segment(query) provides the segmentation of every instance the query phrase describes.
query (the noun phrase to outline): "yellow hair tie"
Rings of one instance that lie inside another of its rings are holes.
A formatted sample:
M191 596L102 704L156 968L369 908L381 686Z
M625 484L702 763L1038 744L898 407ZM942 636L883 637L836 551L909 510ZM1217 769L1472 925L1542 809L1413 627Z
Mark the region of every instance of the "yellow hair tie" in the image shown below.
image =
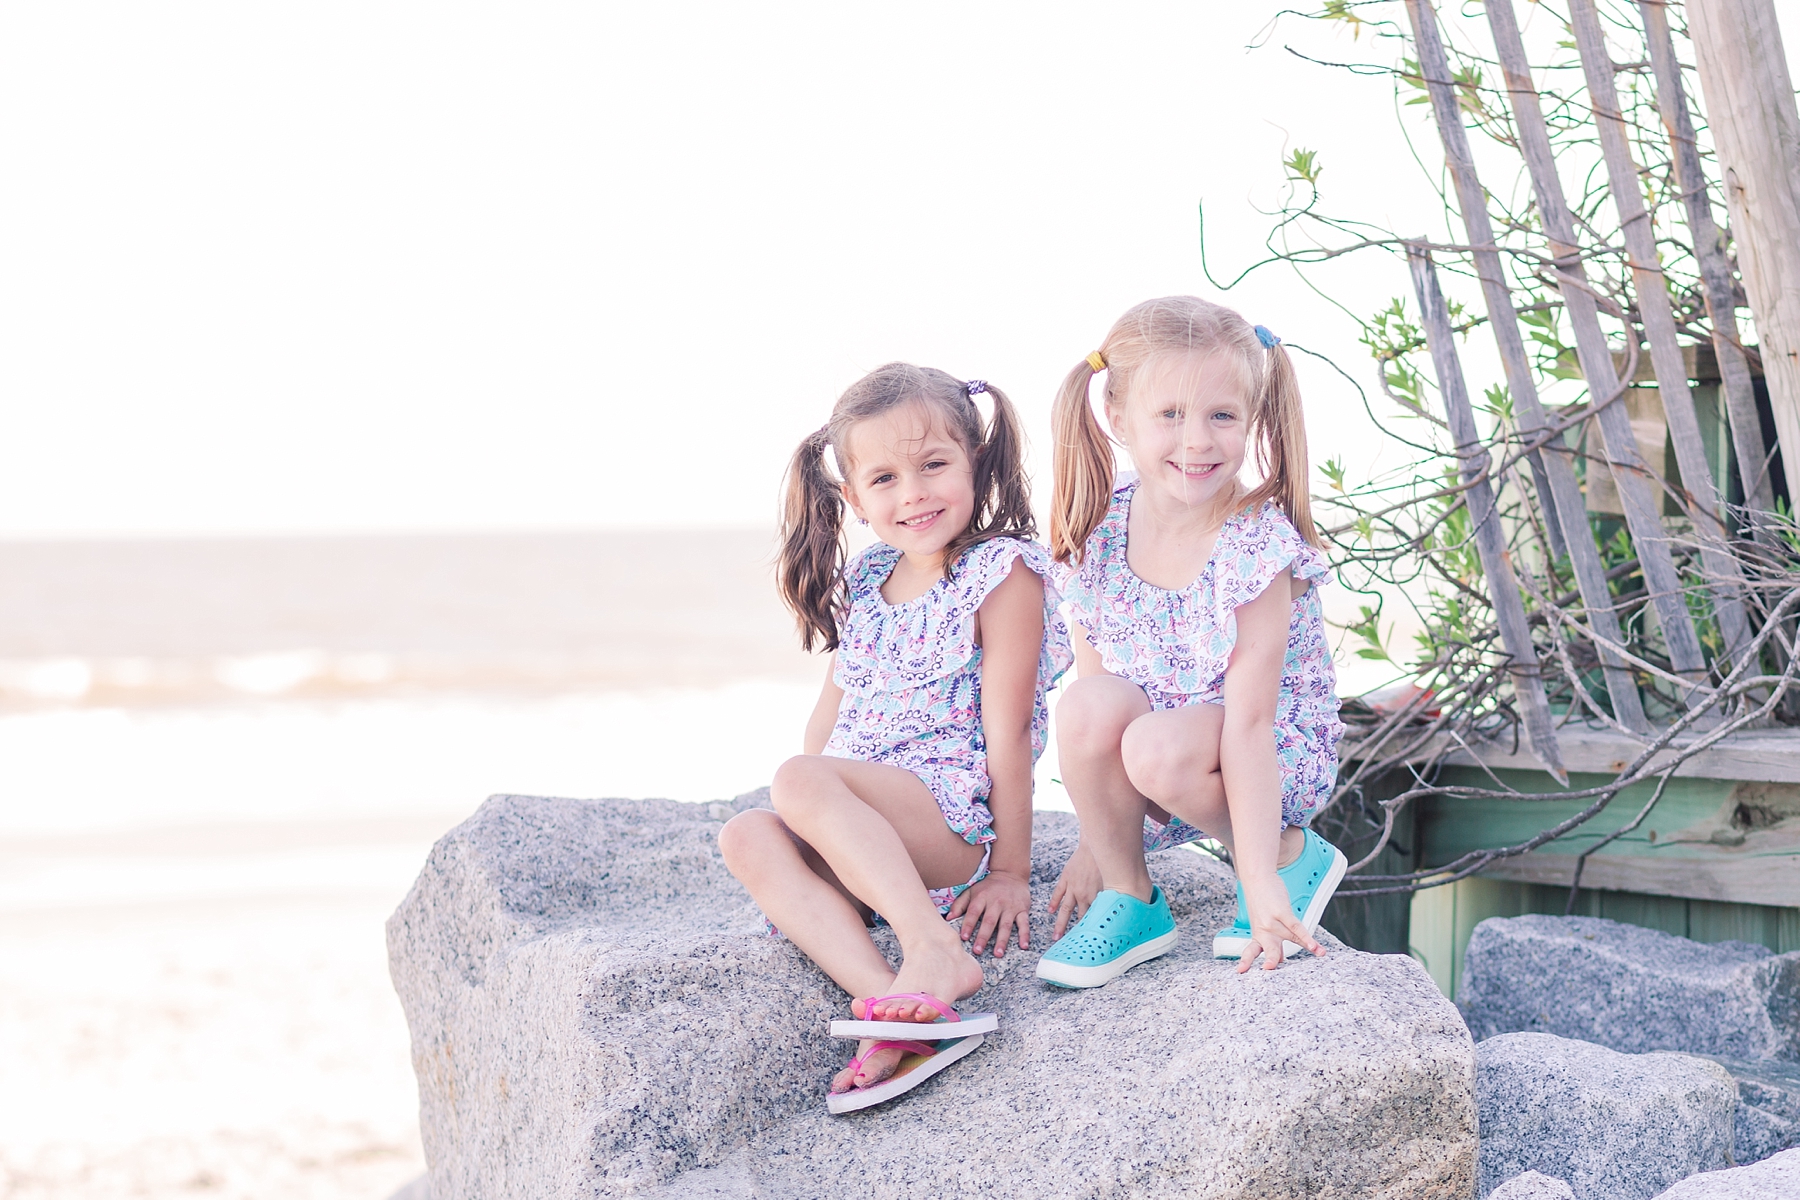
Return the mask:
M1100 351L1097 350L1086 356L1086 360L1093 371L1097 373L1107 369L1107 364L1103 356Z

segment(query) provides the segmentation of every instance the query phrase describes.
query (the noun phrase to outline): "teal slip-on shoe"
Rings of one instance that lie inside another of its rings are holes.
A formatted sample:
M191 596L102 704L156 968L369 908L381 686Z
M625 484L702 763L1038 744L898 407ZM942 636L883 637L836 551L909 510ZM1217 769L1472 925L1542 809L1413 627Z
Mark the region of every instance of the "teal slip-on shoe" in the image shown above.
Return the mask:
M1179 934L1160 888L1155 888L1148 903L1117 891L1101 890L1082 919L1040 959L1036 975L1050 984L1069 988L1093 988L1109 982L1134 966L1164 954L1175 944Z
M1306 829L1302 853L1289 865L1278 870L1278 875L1286 887L1296 916L1309 935L1314 933L1325 909L1347 869L1347 859L1342 853L1311 829ZM1241 882L1237 888L1237 914L1233 925L1216 933L1213 952L1216 958L1240 958L1252 940ZM1283 940L1284 957L1292 957L1303 948L1296 943Z

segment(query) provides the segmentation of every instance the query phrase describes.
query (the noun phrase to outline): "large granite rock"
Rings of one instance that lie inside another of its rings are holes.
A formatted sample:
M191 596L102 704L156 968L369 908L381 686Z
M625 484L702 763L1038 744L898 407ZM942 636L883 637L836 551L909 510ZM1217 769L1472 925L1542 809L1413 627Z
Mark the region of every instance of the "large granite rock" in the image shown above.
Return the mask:
M1577 1200L1647 1200L1690 1174L1729 1166L1736 1089L1727 1070L1706 1059L1676 1053L1625 1054L1589 1043L1534 1032L1494 1036L1477 1044L1477 1100L1480 1124L1479 1194L1485 1196L1504 1181L1531 1169L1567 1180Z
M1774 956L1766 947L1740 942L1703 944L1657 931L1597 918L1530 915L1486 920L1477 926L1468 943L1457 1001L1477 1041L1502 1033L1540 1032L1592 1042L1630 1053L1671 1050L1743 1059L1800 1058L1800 952Z
M1734 1122L1733 1159L1739 1165L1754 1163L1800 1144L1800 1065L1780 1061L1762 1060L1751 1061L1711 1057L1730 1072L1737 1086L1737 1107Z
M1658 1200L1793 1200L1800 1195L1800 1147L1782 1153L1753 1165L1692 1176L1661 1194Z
M1002 1029L966 1061L894 1103L844 1118L824 1114L825 1087L850 1047L825 1035L829 1019L845 1014L848 998L786 941L763 935L756 909L722 865L715 839L723 819L758 800L754 795L729 805L495 797L437 844L414 888L388 923L392 974L411 1027L432 1195L468 1200L586 1197L908 1197L988 1194L1082 1197L1467 1197L1475 1172L1474 1049L1457 1013L1410 958L1364 954L1332 943L1331 955L1241 977L1210 957L1210 934L1232 916L1232 882L1225 868L1185 849L1153 856L1151 867L1184 931L1178 950L1100 990L1067 993L1033 978L1039 949L984 961L988 984L972 1003L1000 1013ZM1047 893L1075 840L1072 817L1040 813L1034 855L1034 934L1048 937Z
M1567 1182L1560 1178L1549 1176L1537 1171L1528 1171L1506 1181L1487 1194L1487 1200L1575 1200L1574 1193Z

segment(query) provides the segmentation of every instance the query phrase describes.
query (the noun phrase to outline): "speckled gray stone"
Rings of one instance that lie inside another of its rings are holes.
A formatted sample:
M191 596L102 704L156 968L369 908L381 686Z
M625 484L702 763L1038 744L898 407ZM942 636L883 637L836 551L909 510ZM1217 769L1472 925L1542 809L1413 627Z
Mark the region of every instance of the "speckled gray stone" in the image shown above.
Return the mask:
M1661 1194L1658 1200L1793 1200L1800 1195L1800 1148L1789 1150L1752 1165L1691 1176Z
M1233 912L1229 871L1188 849L1154 855L1150 866L1184 932L1177 950L1097 991L1049 989L1033 977L1040 947L984 962L988 984L970 1003L1000 1013L1001 1030L964 1062L891 1104L839 1119L824 1114L825 1086L851 1049L825 1032L849 1000L786 941L761 935L757 910L724 868L714 841L723 818L759 800L753 795L730 804L494 798L441 841L388 927L392 973L411 1028L432 1194L469 1200L617 1197L902 1198L951 1196L1456 1198L1471 1194L1475 1170L1474 1048L1457 1013L1410 958L1357 953L1321 935L1333 952L1242 977L1209 956L1211 935ZM1073 817L1039 813L1034 849L1034 933L1048 937L1048 891L1075 841Z
M1550 1176L1537 1171L1528 1171L1506 1181L1487 1194L1487 1200L1574 1200L1574 1193L1567 1182L1560 1178Z
M1761 1060L1750 1061L1708 1056L1729 1071L1736 1082L1738 1101L1734 1122L1733 1159L1739 1166L1757 1162L1781 1151L1800 1145L1800 1065L1783 1061Z
M1477 1101L1480 1117L1479 1194L1485 1196L1502 1182L1531 1169L1566 1179L1578 1200L1647 1200L1689 1174L1728 1166L1737 1089L1725 1069L1706 1059L1675 1053L1626 1054L1593 1044L1536 1032L1497 1035L1477 1043Z
M1630 1053L1671 1050L1744 1059L1800 1058L1800 951L1776 956L1765 947L1742 942L1703 944L1654 930L1596 918L1530 915L1486 920L1477 926L1468 943L1457 1001L1477 1041L1505 1032L1541 1032L1593 1042Z

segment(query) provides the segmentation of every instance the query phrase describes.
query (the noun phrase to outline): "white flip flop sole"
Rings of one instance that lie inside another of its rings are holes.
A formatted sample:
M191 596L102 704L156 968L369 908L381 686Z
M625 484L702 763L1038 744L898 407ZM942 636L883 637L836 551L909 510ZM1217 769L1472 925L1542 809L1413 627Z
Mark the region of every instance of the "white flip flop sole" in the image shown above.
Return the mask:
M1310 934L1315 933L1324 911L1346 873L1349 861L1341 851L1336 851L1333 862L1302 917L1302 927ZM1215 958L1241 959L1243 952L1253 943L1250 938L1220 934L1215 936L1213 953ZM1296 943L1284 940L1283 944L1284 958L1290 958L1301 952L1302 947Z
M977 1034L943 1044L933 1056L905 1054L895 1075L872 1087L828 1095L828 1111L832 1114L842 1114L874 1106L896 1097L918 1086L956 1061L973 1052L985 1039L983 1035Z
M1173 930L1142 943L1116 958L1096 966L1082 966L1041 958L1036 971L1037 978L1057 986L1074 989L1103 986L1132 968L1167 953L1179 941L1179 929Z
M923 1023L896 1021L837 1020L830 1022L829 1031L831 1037L862 1039L866 1038L923 1041L944 1040L985 1034L997 1031L997 1013L971 1013L962 1015L960 1020Z

